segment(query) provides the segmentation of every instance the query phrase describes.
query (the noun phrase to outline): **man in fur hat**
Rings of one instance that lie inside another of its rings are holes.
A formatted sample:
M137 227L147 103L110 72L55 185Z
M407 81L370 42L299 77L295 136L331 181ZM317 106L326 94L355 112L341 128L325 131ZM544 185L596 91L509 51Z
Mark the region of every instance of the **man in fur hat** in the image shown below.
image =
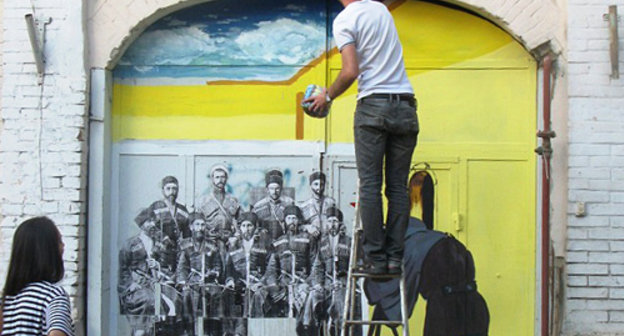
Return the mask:
M294 200L288 196L282 195L283 179L283 175L281 171L277 170L270 170L265 176L266 189L268 195L256 203L253 207L253 212L257 214L258 216L261 227L267 231L273 241L284 234L286 232L284 224L284 210L286 206L294 204Z
M181 239L190 237L189 222L188 223L189 214L185 206L177 202L177 198L179 190L178 180L173 176L167 176L162 179L161 184L163 199L156 201L149 206L149 210L153 213L156 219L156 223L160 230L161 236L158 240L164 247L164 259L160 266L163 273L167 278L168 282L174 283L177 264L177 254L179 250L179 244Z
M302 211L304 222L308 225L312 226L316 231L306 230L315 236L315 231L323 234L326 230L322 226L325 217L324 213L326 209L336 204L335 200L331 197L325 195L326 175L319 171L312 173L309 177L309 183L312 196L307 200L299 204Z
M191 239L186 239L180 244L181 250L178 262L177 273L177 286L182 289L183 303L183 314L187 325L187 329L192 328L197 331L197 326L194 322L200 322L207 318L206 329L210 330L210 335L221 335L221 324L219 320L222 314L221 297L221 285L223 281L223 267L216 239L216 230L206 227L206 221L201 213L192 213L189 218L192 235Z
M120 313L127 316L132 330L131 335L135 336L149 334L154 327L150 324L150 317L155 315L155 305L154 282L158 280L158 270L159 266L154 254L155 240L159 233L155 223L155 219L151 211L144 209L135 217L135 222L141 230L136 236L127 239L119 253L119 268L117 289L120 301Z
M269 264L268 275L269 283L275 282L279 284L282 290L273 297L278 306L288 303L288 312L296 317L298 335L313 334L317 330L323 294L321 273L312 271L317 269L314 264L317 253L317 247L316 240L306 231L300 230L300 224L303 219L301 211L296 205L288 205L284 211L287 232L274 242L274 253ZM281 295L287 290L287 297ZM276 298L282 299L281 303Z
M326 233L322 235L319 245L319 263L322 268L327 310L328 325L331 335L339 335L343 313L346 290L346 285L349 263L351 244L351 237L347 236L345 232L342 212L334 206L326 209L325 215L326 219L325 224L327 229ZM361 310L359 306L356 309L356 314L360 314Z
M252 212L242 212L239 218L239 228L240 235L229 248L226 269L226 286L229 290L225 307L227 316L236 319L227 321L231 334L245 335L246 317L263 317L270 307L266 299L268 294L265 276L271 251L270 239L265 231L258 228L258 216ZM237 306L241 309L233 309Z

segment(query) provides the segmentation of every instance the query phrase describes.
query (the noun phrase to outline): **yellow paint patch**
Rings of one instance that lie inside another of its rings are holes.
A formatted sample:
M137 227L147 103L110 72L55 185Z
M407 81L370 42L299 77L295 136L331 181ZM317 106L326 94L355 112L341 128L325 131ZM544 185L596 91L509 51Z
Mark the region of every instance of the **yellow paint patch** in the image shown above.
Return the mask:
M125 139L174 139L197 140L208 139L231 140L249 139L270 140L295 140L296 128L297 92L304 92L308 83L324 83L326 62L322 62L319 66L305 73L293 85L275 84L250 85L244 82L239 84L234 83L187 86L144 86L115 84L113 90L113 115L114 121L113 138L116 142ZM323 120L304 118L304 140L323 140L325 136Z

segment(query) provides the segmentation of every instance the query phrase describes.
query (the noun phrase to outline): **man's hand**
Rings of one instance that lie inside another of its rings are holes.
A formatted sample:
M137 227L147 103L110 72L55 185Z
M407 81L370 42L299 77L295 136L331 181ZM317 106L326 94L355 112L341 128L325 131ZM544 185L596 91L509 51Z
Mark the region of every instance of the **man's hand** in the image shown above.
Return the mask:
M327 98L328 92L326 88L322 88L322 92L320 94L316 95L302 101L302 103L310 103L309 109L313 112L317 113L318 112L323 110L328 107L330 103Z
M342 48L341 52L342 68L333 84L327 89L324 88L321 94L304 100L303 103L311 103L309 108L314 112L320 111L326 107L328 103L326 96L327 94L332 100L339 96L350 87L352 83L356 80L359 74L359 69L357 61L357 52L354 44L348 44Z

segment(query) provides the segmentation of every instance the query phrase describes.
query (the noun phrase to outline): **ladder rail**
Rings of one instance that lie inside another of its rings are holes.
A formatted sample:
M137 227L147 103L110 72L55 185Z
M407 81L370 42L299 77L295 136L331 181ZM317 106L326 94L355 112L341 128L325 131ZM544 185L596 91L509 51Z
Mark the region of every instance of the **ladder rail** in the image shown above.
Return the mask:
M359 200L359 179L358 181L356 191L355 212L353 226L353 233L351 243L351 252L349 260L348 272L347 277L348 275L347 287L345 291L345 303L343 309L343 318L341 322L341 336L349 335L346 333L349 317L349 307L352 305L355 295L351 296L351 289L356 286L353 282L353 269L357 262L357 242L359 239L359 233L361 229L360 221Z
M343 318L341 322L341 336L352 336L353 328L358 325L362 326L367 325L380 327L384 325L395 327L402 326L403 336L409 336L409 317L407 305L405 278L405 270L402 269L401 275L371 275L355 271L358 259L360 236L363 232L360 214L359 189L359 180L358 178L356 193L355 214L353 224L353 235L351 243L351 254L349 260L348 276L347 287L345 293L345 303L343 309ZM359 278L365 278L378 279L382 278L387 279L398 278L399 282L401 313L401 321L369 320L355 320L356 289Z

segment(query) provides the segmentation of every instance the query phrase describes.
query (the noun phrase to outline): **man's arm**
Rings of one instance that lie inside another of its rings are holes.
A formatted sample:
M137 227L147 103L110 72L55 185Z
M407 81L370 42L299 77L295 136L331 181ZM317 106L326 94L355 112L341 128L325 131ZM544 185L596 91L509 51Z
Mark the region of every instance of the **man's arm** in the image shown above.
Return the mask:
M337 78L329 88L327 93L332 100L339 96L350 87L357 78L359 74L359 69L358 67L356 50L354 44L348 44L341 49L342 68Z
M328 103L326 100L325 95L329 95L332 100L339 96L350 87L357 78L359 74L359 67L358 67L356 50L354 44L348 44L342 48L341 52L342 64L342 68L338 76L332 85L328 89L324 89L322 93L316 96L304 100L304 103L311 103L310 108L313 111L323 110Z

